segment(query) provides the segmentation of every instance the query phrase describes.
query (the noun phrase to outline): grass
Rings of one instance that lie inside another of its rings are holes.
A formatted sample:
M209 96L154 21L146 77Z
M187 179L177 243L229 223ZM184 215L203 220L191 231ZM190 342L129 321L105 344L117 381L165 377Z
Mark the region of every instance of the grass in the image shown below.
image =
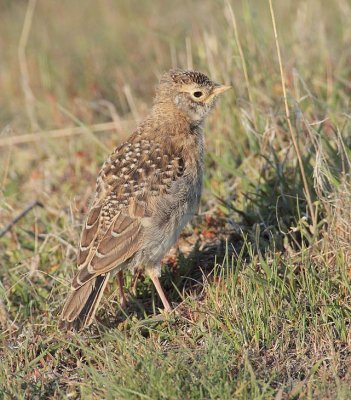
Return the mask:
M34 208L0 239L0 398L183 399L317 399L348 399L351 395L351 346L350 229L351 204L350 173L351 145L350 110L351 8L345 0L273 2L273 20L269 1L130 1L42 2L1 2L0 46L2 50L0 114L0 229L36 199L45 206ZM206 125L206 182L200 211L183 233L176 248L164 261L163 283L176 311L169 316L159 312L160 303L149 280L142 276L132 294L132 276L127 276L130 305L125 313L119 310L116 284L111 281L94 325L79 335L60 332L56 322L75 267L76 244L94 187L97 170L109 152L130 133L149 108L159 74L175 65L202 70L219 82L231 83L235 90L223 98ZM27 20L28 36L22 32ZM30 86L22 87L26 77Z

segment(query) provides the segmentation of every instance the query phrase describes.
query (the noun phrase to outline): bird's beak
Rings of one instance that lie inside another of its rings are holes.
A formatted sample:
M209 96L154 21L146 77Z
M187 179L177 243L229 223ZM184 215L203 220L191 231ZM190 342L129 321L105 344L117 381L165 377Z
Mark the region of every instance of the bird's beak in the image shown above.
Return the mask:
M232 86L228 85L230 86L224 85L219 85L217 86L213 89L212 94L216 96L232 88Z
M212 90L210 94L205 101L207 103L209 103L213 98L222 93L232 88L232 86L222 85L216 85Z

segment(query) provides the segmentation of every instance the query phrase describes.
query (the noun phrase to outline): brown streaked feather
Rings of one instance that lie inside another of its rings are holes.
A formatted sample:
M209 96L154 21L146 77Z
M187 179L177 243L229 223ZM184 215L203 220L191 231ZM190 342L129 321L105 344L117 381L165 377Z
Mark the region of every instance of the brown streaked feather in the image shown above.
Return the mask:
M156 278L160 272L159 265L164 252L173 244L180 232L194 212L198 204L202 186L204 142L203 129L203 121L214 105L214 98L209 102L200 100L210 96L218 86L205 75L195 71L172 70L162 77L150 114L137 128L127 141L116 148L102 167L97 179L95 199L82 232L78 260L78 272L74 278L71 293L64 308L62 319L70 324L81 327L89 324L92 320L110 274L121 271L125 268L145 268L152 277L166 309L170 307ZM190 91L200 88L201 99L196 100Z
M93 207L89 213L88 217L87 219L81 236L80 247L84 249L85 248L89 247L94 240L98 231L99 225L99 219L102 208L102 205L101 205L97 207Z
M78 272L73 279L72 284L72 289L76 289L83 285L94 278L99 275L115 269L118 271L118 266L124 262L134 254L138 249L139 242L131 246L125 245L121 248L117 249L109 254L101 258L95 253L92 258L89 264L82 269L78 271Z
M110 271L116 269L135 254L139 250L142 240L143 218L149 218L148 205L152 197L166 193L172 182L184 174L184 162L182 158L173 153L173 149L162 154L160 150L161 146L157 141L152 142L139 138L140 142L122 147L124 151L134 151L133 155L141 158L137 159L132 159L133 167L123 159L118 150L104 166L98 178L97 196L94 205L89 213L82 232L78 257L78 270L72 282L72 292L69 297L63 312L71 321L82 320L79 316L85 306L93 312L89 317L88 310L83 322L85 326L88 320L92 320L96 307L91 308L97 296L95 288L96 283L101 281L101 276L110 275ZM117 176L117 163L122 173ZM102 296L103 287L100 287L98 295Z
M91 256L84 266L79 269L72 282L72 288L76 289L83 285L97 275L108 272L110 270L116 268L122 263L132 256L139 248L141 226L140 219L132 218L119 212L114 219L106 233L93 249L91 249Z
M100 224L96 223L89 228L88 229L87 224L84 228L82 232L81 240L80 245L81 249L83 250L89 247L94 241L98 232L99 225Z
M135 217L148 217L151 215L146 215L146 203L143 201L138 201L138 200L134 198L130 200L129 205L128 211L130 216Z
M102 205L101 205L93 207L90 211L86 223L86 227L89 228L97 222L101 211Z
M76 290L71 291L61 314L60 328L65 327L68 329L72 328L79 330L86 326L90 325L94 317L102 296L104 290L109 278L110 273L100 275L95 279L90 281Z
M82 250L80 247L79 249L77 261L78 269L81 269L84 265L87 259L91 249L89 248L85 249L87 250Z
M84 307L75 322L75 328L80 329L91 324L95 316L96 311L101 299L111 273L106 274L97 276L95 286L93 291L90 295Z
M128 243L131 237L135 238L137 234L140 230L140 221L136 220L132 221L125 230L116 232L113 228L110 234L105 235L105 236L100 242L97 249L99 256L107 256L113 251L118 248L119 249L123 243Z
M127 260L138 250L142 227L142 218L146 216L148 198L165 193L174 180L182 176L184 169L184 160L175 153L173 148L169 148L169 152L161 153L161 144L156 141L150 142L139 137L139 141L128 143L116 150L103 167L98 180L98 187L104 187L99 191L95 204L89 214L85 225L83 229L78 257L78 271L72 282L72 288L76 289L99 274L108 272ZM126 151L132 161L126 162L120 153L121 150ZM123 173L117 176L117 167L121 168ZM112 186L109 182L113 182Z
M127 228L135 221L134 219L126 215L121 215L121 217L120 218L116 218L113 224L112 225L112 229L111 233L112 235L115 234L117 235L128 229Z
M120 241L118 245L106 254L96 253L95 254L90 263L91 266L95 273L100 273L106 271L113 262L115 267L127 260L130 257L138 250L139 246L139 240L137 240L138 235L141 229L141 225L137 225L133 231L130 231L130 234L125 236L122 241ZM120 240L120 238L117 239Z
M83 229L81 236L78 255L77 261L78 269L82 269L86 264L88 262L88 258L91 253L94 244L98 234L100 226L100 216L102 208L102 204L92 208L90 211Z
M92 281L87 284L78 288L77 290L72 290L69 294L61 314L61 320L68 322L72 322L79 314L92 291L94 286L94 282Z

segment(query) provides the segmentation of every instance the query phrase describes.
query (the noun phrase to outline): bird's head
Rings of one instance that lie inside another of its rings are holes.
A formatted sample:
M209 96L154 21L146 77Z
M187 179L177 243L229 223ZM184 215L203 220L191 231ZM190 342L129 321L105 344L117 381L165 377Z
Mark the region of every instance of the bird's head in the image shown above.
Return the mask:
M231 86L217 84L212 81L204 74L200 72L188 70L175 69L168 72L162 76L156 93L155 106L165 104L174 106L183 113L190 122L195 123L201 123L215 105L218 95L231 88Z

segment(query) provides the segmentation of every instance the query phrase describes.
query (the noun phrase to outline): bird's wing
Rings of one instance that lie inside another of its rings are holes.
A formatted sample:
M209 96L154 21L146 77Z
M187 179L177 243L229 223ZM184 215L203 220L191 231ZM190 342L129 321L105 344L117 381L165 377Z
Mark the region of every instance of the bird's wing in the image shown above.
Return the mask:
M182 158L176 155L170 147L161 146L159 143L133 136L131 140L115 150L103 166L97 180L96 198L87 218L81 234L78 257L78 271L73 279L72 288L77 289L96 276L107 273L133 256L138 250L142 242L143 232L143 219L149 217L148 203L152 197L161 196L168 191L173 182L177 180L184 172L184 164Z

